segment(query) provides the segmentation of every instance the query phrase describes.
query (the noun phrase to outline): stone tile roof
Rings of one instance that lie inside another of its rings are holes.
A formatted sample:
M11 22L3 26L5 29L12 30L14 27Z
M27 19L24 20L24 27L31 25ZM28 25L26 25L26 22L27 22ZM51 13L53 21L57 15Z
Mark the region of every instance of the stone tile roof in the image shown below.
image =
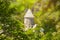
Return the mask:
M24 17L33 18L34 17L31 10L29 8Z

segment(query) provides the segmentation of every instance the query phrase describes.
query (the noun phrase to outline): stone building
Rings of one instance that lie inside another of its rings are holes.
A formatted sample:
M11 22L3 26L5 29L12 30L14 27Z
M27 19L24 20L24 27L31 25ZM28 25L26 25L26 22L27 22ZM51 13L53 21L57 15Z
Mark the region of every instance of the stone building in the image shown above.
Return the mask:
M32 28L34 24L34 17L30 9L28 9L24 17L24 24L27 29L30 28Z

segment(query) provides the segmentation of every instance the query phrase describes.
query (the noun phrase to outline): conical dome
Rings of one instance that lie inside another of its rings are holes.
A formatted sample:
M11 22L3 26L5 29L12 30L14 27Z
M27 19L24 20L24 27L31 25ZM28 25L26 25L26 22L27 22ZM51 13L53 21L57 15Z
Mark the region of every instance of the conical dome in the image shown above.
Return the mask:
M29 8L24 17L34 18L32 17L34 17L30 9Z

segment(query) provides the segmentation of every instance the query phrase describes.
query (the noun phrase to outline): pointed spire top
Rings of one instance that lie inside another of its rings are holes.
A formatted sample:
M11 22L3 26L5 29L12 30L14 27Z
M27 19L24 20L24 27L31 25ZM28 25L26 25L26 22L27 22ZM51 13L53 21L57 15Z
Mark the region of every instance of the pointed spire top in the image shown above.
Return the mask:
M24 17L28 17L33 18L34 17L31 10L29 8Z

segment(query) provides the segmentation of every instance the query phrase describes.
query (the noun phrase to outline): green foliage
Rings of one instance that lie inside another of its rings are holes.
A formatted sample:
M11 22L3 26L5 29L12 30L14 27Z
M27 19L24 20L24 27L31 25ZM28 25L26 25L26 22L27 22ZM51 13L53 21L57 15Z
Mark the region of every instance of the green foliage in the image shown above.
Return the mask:
M60 0L47 0L49 1L45 0L0 0L0 40L60 40ZM23 23L24 19L23 21L24 14L28 8L33 9L33 11L32 11L35 17L34 20L35 18L35 22L37 25L37 27L33 29L34 28L29 29L26 31L24 31L24 24ZM41 32L40 30L41 30L41 28L42 28L45 30Z

